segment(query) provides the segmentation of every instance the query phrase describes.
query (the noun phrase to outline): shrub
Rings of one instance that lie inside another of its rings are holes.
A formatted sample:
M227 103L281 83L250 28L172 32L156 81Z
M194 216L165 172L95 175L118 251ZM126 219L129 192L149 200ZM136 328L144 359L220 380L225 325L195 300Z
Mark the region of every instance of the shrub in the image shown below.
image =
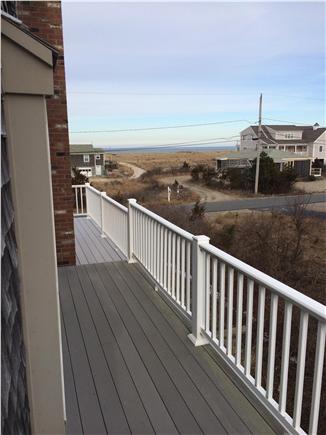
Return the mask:
M79 185L87 183L89 181L87 176L83 175L80 170L76 168L72 168L73 175L72 178L72 185Z
M203 218L205 214L205 206L201 204L199 200L194 204L194 205L191 211L190 220L194 221L198 219L203 219Z

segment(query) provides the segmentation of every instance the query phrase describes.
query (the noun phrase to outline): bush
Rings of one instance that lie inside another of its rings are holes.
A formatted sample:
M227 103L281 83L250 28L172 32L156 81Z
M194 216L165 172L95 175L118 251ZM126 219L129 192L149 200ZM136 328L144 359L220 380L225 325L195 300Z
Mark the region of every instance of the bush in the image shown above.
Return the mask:
M89 181L87 176L83 175L81 172L81 171L76 168L72 168L73 175L72 178L72 185L79 185L87 183Z
M259 192L265 194L286 193L290 191L296 179L296 171L290 166L284 164L282 172L270 157L263 151L260 156L259 185ZM229 169L224 177L225 181L229 182L230 188L238 190L250 191L254 190L256 170L256 159L255 159L252 166L246 169L234 168Z
M205 214L205 206L201 204L200 203L199 199L194 205L191 211L190 220L194 221L198 219L202 220Z

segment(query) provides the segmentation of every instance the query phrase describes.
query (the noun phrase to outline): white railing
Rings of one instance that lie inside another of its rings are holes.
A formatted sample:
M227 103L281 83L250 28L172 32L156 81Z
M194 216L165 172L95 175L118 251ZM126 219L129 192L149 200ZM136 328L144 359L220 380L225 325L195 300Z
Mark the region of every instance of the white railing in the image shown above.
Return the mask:
M313 434L317 433L324 359L326 327L326 307L312 299L218 249L206 242L198 242L198 271L200 287L193 286L193 300L199 300L197 318L193 317L193 339L205 337L232 368L235 372L267 407L281 423L285 423L289 432L303 432L301 425L302 406L304 397L305 366L308 356L307 350L308 322L315 328L317 337L316 344L310 343L309 352L315 352L315 361L309 427L309 433ZM295 379L295 390L292 415L288 414L287 399L289 380L290 344L292 358L296 358L297 364ZM297 331L291 330L293 323L292 314L295 310L300 323L298 338L294 339ZM278 366L280 370L278 382L274 380L276 372L275 361L277 355L281 356Z
M311 172L310 176L311 175L318 177L322 175L322 169L320 168L311 168Z
M122 252L123 254L127 256L128 244L128 233L127 229L128 223L128 209L119 203L115 201L106 195L106 193L102 193L101 197L102 203L102 233L107 234Z
M258 402L270 411L287 433L305 433L301 426L302 404L310 402L309 434L317 433L323 372L326 329L326 307L316 301L293 289L211 245L207 236L194 236L138 204L135 199L128 199L128 209L88 185L86 191L88 213L102 227L102 232L107 234L126 255L129 262L138 261L152 278L157 288L191 321L192 331L189 337L195 345L210 344L225 362L236 378L244 383ZM305 375L306 360L312 356L314 360L313 379L308 397ZM289 382L295 386L293 397L289 397Z
M74 201L74 215L77 216L86 215L87 211L86 206L85 185L72 185Z
M192 235L155 214L138 204L133 200L129 200L129 215L131 218L131 239L132 245L130 251L132 257L137 259L145 268L160 287L175 303L184 313L187 317L191 318L191 257Z
M87 183L85 184L86 192L87 213L101 228L102 226L102 217L101 196L101 192L96 189L92 187Z
M87 207L87 213L98 225L101 229L102 237L109 236L112 241L113 241L123 254L127 256L128 246L128 209L122 205L107 196L105 192L100 192L86 183L85 183Z

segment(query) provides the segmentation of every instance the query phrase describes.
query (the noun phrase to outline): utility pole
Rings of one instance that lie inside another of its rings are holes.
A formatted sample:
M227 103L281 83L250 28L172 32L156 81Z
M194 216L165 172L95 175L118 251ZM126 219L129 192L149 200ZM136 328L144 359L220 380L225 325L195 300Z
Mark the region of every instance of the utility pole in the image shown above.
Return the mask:
M260 159L261 137L261 133L262 107L262 94L260 94L259 105L259 121L258 128L257 149L256 167L255 182L255 189L254 193L256 194L258 193L259 175Z

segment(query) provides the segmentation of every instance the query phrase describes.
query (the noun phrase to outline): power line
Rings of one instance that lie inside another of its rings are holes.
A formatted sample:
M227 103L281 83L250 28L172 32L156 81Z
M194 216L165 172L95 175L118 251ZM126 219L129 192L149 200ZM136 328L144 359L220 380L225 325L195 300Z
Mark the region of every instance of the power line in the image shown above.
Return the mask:
M162 144L156 144L148 145L141 147L125 147L128 149L132 149L137 150L135 149L156 148L162 148L175 146L177 145L181 147L185 147L193 145L208 145L213 144L228 143L237 138L238 140L241 136L232 136L229 138L215 138L218 140L212 140L212 139L197 141L181 142ZM222 139L220 140L217 139Z
M107 91L68 91L68 94L77 95L108 95L145 96L209 96L219 96L217 95L226 96L234 95L238 96L240 95L244 96L253 95L256 93L254 92L238 92L240 91L232 92L141 92ZM287 98L302 99L324 101L323 98L295 95L277 94L267 92L266 95L277 97Z
M187 128L203 126L214 125L234 123L245 122L251 125L251 122L243 119L241 120L223 121L206 123L190 124L179 125L165 126L138 128L117 129L111 130L92 130L72 131L68 133L75 134L100 133L114 133L119 132L140 131L161 130L168 129L172 129Z
M294 124L298 124L304 126L309 126L309 124L305 123L296 122L292 121L276 119L268 118L262 118L265 120L280 122L296 125Z

